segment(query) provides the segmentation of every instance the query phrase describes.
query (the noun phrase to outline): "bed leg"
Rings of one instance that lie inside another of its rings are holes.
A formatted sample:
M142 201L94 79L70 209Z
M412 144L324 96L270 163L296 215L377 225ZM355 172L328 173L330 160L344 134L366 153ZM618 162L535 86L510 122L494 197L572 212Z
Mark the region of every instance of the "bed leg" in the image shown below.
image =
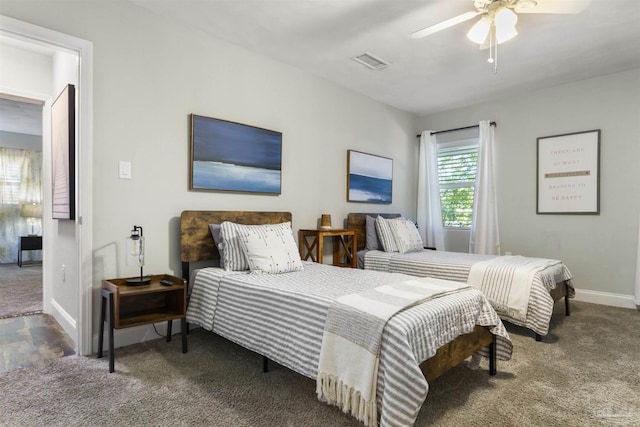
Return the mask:
M493 376L494 375L496 375L497 371L497 342L496 337L494 334L492 342L489 347L489 374Z
M566 316L570 316L570 307L568 291L564 298L565 300L565 314Z
M540 334L536 333L535 334L535 340L539 342L542 341L542 336Z
M267 373L268 371L268 358L265 356L263 356L263 373Z

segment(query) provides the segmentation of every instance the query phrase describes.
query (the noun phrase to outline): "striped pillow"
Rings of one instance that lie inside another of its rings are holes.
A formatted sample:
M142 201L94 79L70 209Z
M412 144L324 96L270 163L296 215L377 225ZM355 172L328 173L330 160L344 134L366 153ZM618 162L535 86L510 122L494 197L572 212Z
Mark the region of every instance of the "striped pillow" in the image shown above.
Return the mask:
M246 257L251 273L262 273L277 274L304 270L296 243L293 236L290 221L280 224L248 225L240 226L238 230L240 244Z
M223 221L221 225L220 235L222 240L221 246L221 266L227 271L242 271L249 270L249 265L240 243L239 238L239 231L242 225L227 221ZM220 245L218 247L220 251Z
M375 223L379 241L381 245L385 252L399 252L396 244L388 222L391 221L386 219L381 216L377 216Z
M399 252L404 253L422 250L423 248L423 243L417 228L413 222L407 219L401 218L397 219L392 219L387 221Z

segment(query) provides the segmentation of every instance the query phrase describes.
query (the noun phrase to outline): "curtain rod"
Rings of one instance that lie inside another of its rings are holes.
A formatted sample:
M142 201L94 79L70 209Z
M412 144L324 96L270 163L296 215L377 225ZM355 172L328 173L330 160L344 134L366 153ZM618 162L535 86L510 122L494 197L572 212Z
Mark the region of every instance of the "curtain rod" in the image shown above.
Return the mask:
M472 125L470 126L462 127L451 129L439 131L431 132L431 136L432 135L443 133L465 130L479 127L479 125ZM497 126L497 122L493 121L489 123L492 126ZM421 137L421 135L419 134L415 136L417 137Z

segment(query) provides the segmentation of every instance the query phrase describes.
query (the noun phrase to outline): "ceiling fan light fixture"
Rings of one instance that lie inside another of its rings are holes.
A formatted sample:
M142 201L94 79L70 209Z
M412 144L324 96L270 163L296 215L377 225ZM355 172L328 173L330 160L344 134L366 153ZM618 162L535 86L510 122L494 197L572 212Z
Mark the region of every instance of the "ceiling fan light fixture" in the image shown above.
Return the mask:
M503 26L501 27L496 25L496 42L499 44L503 43L513 38L518 34L515 26Z
M497 10L494 16L494 20L496 35L496 42L499 44L510 40L518 34L515 26L518 20L517 14L512 10L503 6Z
M513 27L517 24L518 18L515 12L507 7L501 7L495 14L494 20L497 27Z
M472 27L467 34L468 38L475 43L480 44L484 43L490 31L491 27L491 21L487 16L483 17L477 22Z

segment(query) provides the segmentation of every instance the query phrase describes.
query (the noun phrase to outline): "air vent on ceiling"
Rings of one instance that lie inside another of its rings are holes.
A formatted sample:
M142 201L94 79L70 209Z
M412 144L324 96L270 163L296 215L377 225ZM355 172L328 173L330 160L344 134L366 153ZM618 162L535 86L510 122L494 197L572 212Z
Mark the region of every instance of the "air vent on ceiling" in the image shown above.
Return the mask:
M367 52L362 54L353 58L354 60L371 69L378 70L385 68L389 63Z

